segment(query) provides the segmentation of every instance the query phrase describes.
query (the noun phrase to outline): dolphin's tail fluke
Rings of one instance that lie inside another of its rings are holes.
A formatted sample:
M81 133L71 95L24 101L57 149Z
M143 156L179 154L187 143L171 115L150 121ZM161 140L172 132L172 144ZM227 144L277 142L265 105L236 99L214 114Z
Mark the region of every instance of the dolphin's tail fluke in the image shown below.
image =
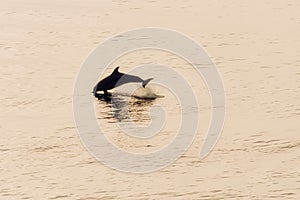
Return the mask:
M150 79L147 79L142 82L142 86L144 87L152 80L154 79L152 78L148 78Z

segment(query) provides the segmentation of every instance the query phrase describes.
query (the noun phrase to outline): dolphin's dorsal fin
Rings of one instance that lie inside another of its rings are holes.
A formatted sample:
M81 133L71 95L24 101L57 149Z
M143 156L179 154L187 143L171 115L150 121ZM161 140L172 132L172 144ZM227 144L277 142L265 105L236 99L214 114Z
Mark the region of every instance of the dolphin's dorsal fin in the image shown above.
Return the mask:
M119 74L118 68L119 70L119 67L120 66L116 67L112 73L113 74Z

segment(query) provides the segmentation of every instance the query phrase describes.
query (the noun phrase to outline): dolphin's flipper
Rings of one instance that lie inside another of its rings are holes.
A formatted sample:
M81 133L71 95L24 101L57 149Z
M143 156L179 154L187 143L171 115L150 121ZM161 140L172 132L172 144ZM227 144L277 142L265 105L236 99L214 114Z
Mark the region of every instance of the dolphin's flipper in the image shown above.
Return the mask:
M142 82L142 86L145 88L146 85L152 80L154 79L152 78L148 78L150 79L147 79Z

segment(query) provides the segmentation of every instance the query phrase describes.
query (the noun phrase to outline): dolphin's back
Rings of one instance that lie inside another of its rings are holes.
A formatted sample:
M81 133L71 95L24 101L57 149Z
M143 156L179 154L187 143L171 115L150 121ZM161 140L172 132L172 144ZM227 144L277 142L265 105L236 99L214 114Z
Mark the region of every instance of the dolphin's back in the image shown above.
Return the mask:
M119 86L120 86L127 83L136 82L143 82L143 78L142 80L140 77L132 75L131 75L126 74L122 75L118 81L117 80L116 87Z
M122 76L123 75L118 76L109 76L100 81L97 85L97 90L99 91L103 91L112 89L117 86L116 85L119 80Z

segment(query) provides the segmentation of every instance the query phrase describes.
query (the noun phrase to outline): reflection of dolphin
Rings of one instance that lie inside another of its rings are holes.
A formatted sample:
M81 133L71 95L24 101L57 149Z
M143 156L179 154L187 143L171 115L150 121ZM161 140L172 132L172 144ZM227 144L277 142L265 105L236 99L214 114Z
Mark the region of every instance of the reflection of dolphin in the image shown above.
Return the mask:
M142 82L142 86L144 87L153 79L151 78L144 80L137 76L121 73L118 71L119 67L116 67L112 73L112 74L102 80L94 87L93 92L94 96L97 96L97 91L103 91L105 96L107 96L110 94L106 91L114 88L124 84L126 83L135 82Z

